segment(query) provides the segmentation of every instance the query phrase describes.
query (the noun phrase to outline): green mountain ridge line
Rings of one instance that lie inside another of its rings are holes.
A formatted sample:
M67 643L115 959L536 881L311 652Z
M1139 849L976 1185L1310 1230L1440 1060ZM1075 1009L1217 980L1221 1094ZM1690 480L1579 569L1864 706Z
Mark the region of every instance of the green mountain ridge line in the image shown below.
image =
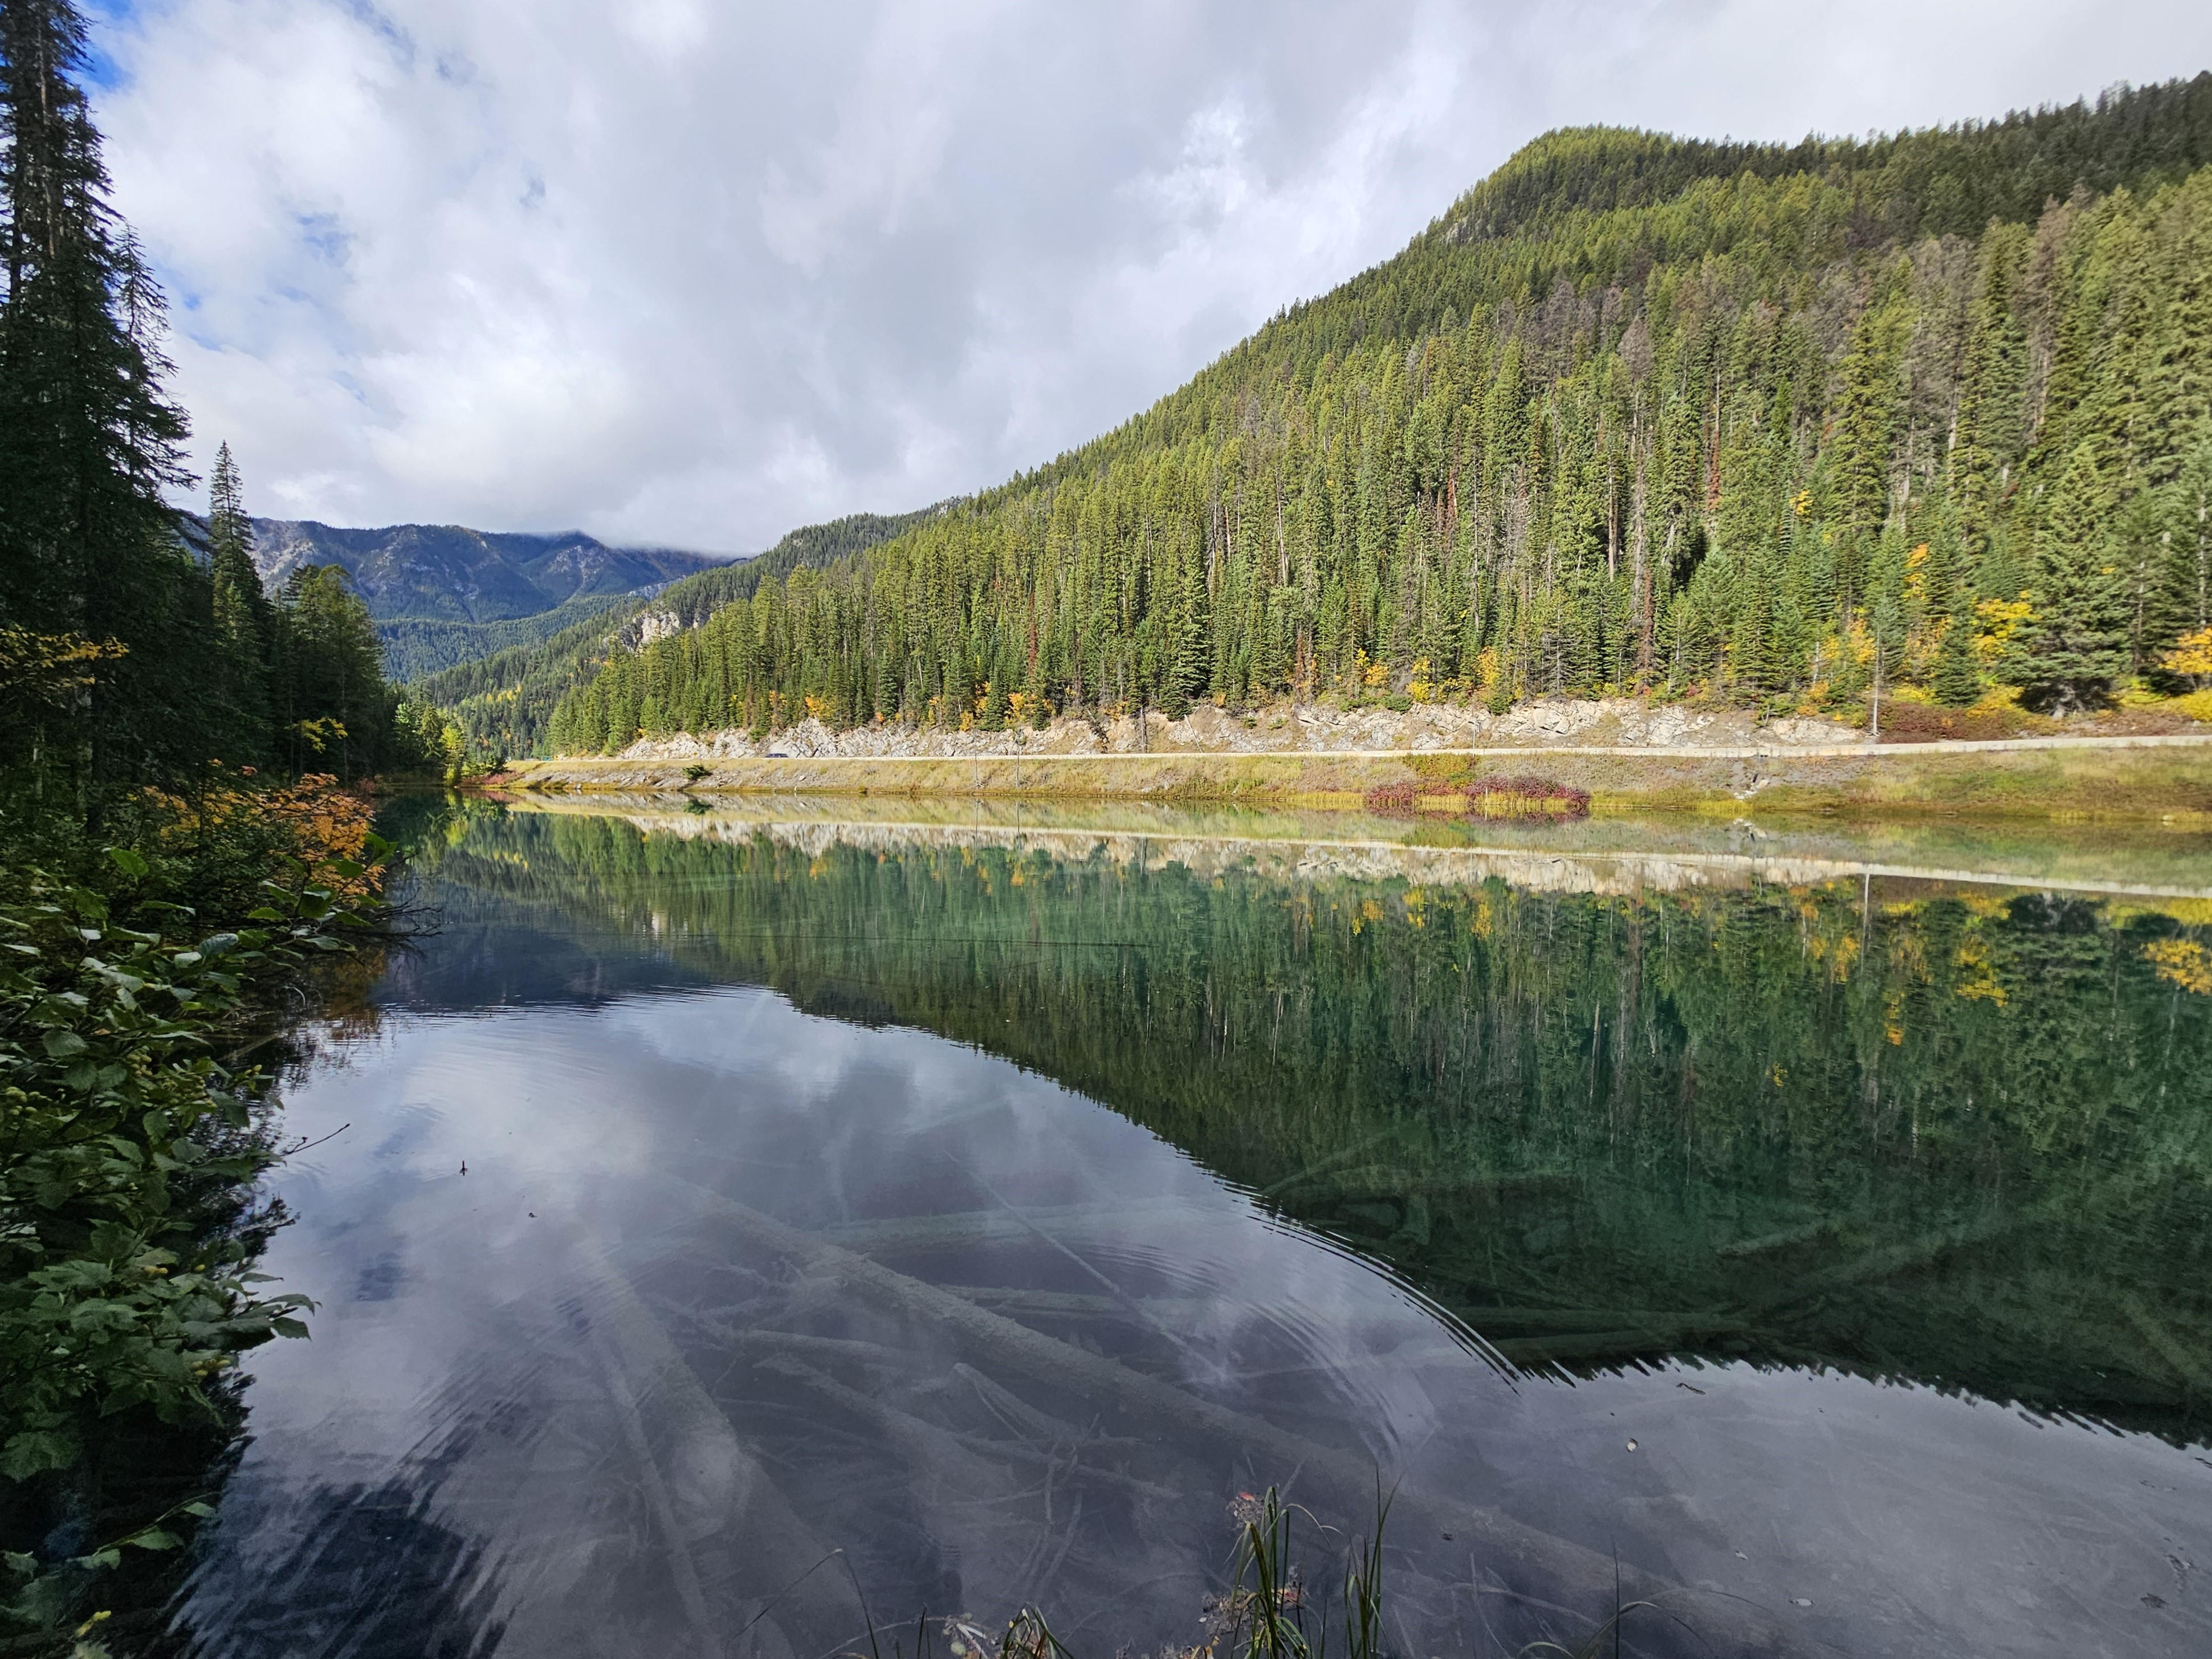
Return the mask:
M656 547L611 545L582 532L491 532L454 525L404 524L364 529L258 517L246 526L256 573L266 588L276 592L300 568L335 565L342 568L375 622L389 673L403 681L510 647L535 645L585 618L635 599L647 599L688 574L719 568L729 556ZM177 520L184 540L199 556L208 556L210 528L204 515L185 512Z
M543 736L558 753L612 752L645 736L889 722L963 730L1270 700L1479 700L1497 709L1533 695L1692 694L1770 713L1850 712L1894 686L1954 707L1998 695L2060 712L2212 682L2212 74L1984 124L1796 145L1718 144L1604 128L1553 132L1526 147L1389 261L1280 313L1171 395L1095 441L866 548L766 577L690 629L621 643L556 705Z

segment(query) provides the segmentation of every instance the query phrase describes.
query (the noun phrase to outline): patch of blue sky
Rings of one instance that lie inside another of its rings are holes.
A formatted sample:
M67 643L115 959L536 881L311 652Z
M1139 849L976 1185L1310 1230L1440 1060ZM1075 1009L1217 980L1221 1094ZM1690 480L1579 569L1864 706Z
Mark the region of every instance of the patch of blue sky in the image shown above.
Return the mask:
M88 24L83 81L94 94L112 90L126 83L128 76L108 47L116 32L135 27L141 14L148 9L144 0L82 0L82 8Z
M293 216L298 228L300 243L327 264L342 269L349 261L354 237L336 214L328 211L295 212Z
M343 9L374 33L384 40L396 60L411 66L416 53L416 44L411 33L400 23L369 0L343 0Z

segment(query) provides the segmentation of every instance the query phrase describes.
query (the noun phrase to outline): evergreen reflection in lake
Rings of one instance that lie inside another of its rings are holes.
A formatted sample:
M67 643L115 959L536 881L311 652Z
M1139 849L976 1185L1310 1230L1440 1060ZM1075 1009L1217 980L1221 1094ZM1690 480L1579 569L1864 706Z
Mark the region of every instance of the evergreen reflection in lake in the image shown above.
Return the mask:
M1613 1573L1676 1616L1631 1613L1627 1644L1644 1651L2192 1653L2211 1650L2212 981L2203 900L1833 878L1763 884L1715 860L1560 860L1538 839L1501 853L1206 836L757 822L717 812L507 813L477 806L429 829L416 866L444 929L388 975L381 1024L289 1089L292 1129L338 1135L293 1165L271 1269L321 1301L313 1339L256 1356L250 1446L177 1618L197 1654L830 1655L927 1612L996 1622L1028 1601L1083 1655L1193 1644L1229 1562L1231 1503L1271 1483L1347 1534L1371 1525L1375 1477L1402 1481L1386 1535L1393 1650L1481 1655L1586 1637L1614 1609Z

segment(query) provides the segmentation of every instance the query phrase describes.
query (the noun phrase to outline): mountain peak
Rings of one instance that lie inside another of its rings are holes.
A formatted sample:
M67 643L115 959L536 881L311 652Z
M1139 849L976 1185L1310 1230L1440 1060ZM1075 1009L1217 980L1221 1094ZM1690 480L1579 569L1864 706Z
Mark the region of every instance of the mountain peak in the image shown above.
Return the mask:
M535 616L579 599L635 593L728 562L730 556L662 548L616 547L580 530L550 532L489 532L455 525L403 524L370 529L335 526L312 520L254 520L257 564L264 582L275 587L302 564L337 564L344 568L380 623L405 617L479 623Z

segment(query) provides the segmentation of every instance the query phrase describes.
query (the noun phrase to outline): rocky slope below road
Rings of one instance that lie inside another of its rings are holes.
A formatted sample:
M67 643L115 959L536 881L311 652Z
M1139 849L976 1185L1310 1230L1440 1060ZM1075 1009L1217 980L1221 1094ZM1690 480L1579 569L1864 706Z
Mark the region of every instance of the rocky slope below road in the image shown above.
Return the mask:
M1204 703L1177 721L1152 713L1140 727L1132 716L1099 723L1065 717L1037 729L945 731L885 724L837 732L812 719L758 739L742 730L641 740L622 752L622 760L692 762L753 757L980 759L1115 754L1339 754L1561 745L1649 748L1808 747L1868 744L1865 732L1830 720L1792 718L1761 722L1742 711L1653 704L1633 698L1590 701L1538 700L1494 715L1478 707L1425 703L1401 712L1379 707L1346 710L1326 704L1281 705L1239 716Z

